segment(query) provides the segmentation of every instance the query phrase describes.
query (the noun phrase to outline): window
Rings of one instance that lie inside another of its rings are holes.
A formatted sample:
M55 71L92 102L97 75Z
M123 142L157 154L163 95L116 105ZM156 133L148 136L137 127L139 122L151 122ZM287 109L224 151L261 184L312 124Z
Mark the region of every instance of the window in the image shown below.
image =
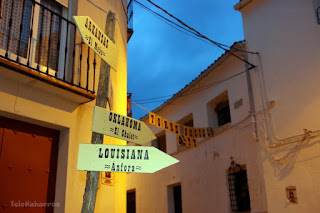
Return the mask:
M230 122L231 122L230 111L229 104L228 100L226 101L225 101L218 103L215 109L215 111L217 115L218 123L218 127L222 126Z
M182 213L182 197L181 188L181 184L174 184L176 185L172 185L168 186L168 213Z
M232 158L231 164L228 170L228 176L229 192L231 208L232 211L239 211L237 212L249 211L251 210L250 203L249 189L248 188L247 173L245 167L246 166L241 166L235 163Z
M36 49L35 62L46 67L48 67L54 70L58 70L58 60L59 48L60 48L57 44L60 39L61 21L59 17L62 15L62 5L55 1L49 0L41 0L40 3L54 12L60 16L58 16L52 13L48 10L43 8L40 9L39 16L38 24ZM50 59L48 56L49 53Z
M21 56L25 58L27 57L28 43L29 37L30 23L32 11L32 0L25 0L25 5L23 5L24 0L7 0L2 3L3 5L2 12L2 18L0 22L0 36L1 34L0 43L0 48L4 50L8 50L8 51ZM12 15L12 19L11 32L10 37L8 37L9 33L9 22ZM22 31L20 36L20 24L19 24L22 19L23 26ZM20 44L18 43L20 39ZM20 38L21 35L21 40Z
M135 190L132 191L131 189L131 191L127 191L127 213L135 213L136 211L136 195Z
M228 93L227 90L216 97L207 104L208 116L208 125L214 129L216 129L226 124L231 122L231 117L229 103L228 97Z
M152 146L153 146L166 153L167 150L166 145L166 136L165 131L162 131L162 132L155 136L158 138L152 141Z
M50 0L7 0L3 2L3 11L2 18L0 22L0 53L1 55L17 61L33 68L38 68L42 71L47 70L43 68L49 67L51 70L58 71L58 66L62 66L63 64L59 64L59 53L63 44L65 45L66 41L64 39L60 44L61 36L66 39L66 32L69 31L69 35L71 34L70 23L68 28L65 20L63 24L61 16L66 16L67 12L67 8L65 8L56 1ZM37 66L42 64L42 67Z

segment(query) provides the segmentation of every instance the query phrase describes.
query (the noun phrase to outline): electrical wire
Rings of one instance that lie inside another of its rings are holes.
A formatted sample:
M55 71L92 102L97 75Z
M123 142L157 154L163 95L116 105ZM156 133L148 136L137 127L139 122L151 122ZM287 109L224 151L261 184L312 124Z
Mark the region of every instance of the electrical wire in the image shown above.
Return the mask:
M138 5L152 14L159 17L156 18L158 18L174 28L186 34L202 41L204 41L209 44L213 45L217 46L216 45L209 41L205 39L206 40L201 40L204 39L204 38L197 33L193 32L195 31L189 30L189 29L178 24L168 19L156 12L146 6L140 2L139 2L136 0L134 0ZM230 48L230 46L219 43L222 46L226 46L224 47ZM185 32L181 30L182 29L184 30L190 33L192 34L188 34ZM178 29L174 26L172 24L176 25L177 27L181 28L181 29ZM232 48L237 50L239 50L235 48L234 48ZM240 50L240 48L239 51L243 51L244 50ZM167 22L163 21L166 20ZM162 20L163 19L165 20Z
M178 98L179 97L180 97L188 95L205 90L212 87L222 83L233 78L238 76L246 72L247 71L241 71L241 72L218 81L208 84L205 85L194 89L190 89L190 90L182 94L178 95L178 93L170 95L163 96L150 98L135 100L135 102L141 104L145 104L159 102L167 100L162 98L169 97L174 97L176 94ZM157 100L158 99L160 100Z
M210 39L194 29L195 28L192 28L187 25L179 19L169 13L165 10L159 6L153 3L152 1L148 0L146 0L167 14L171 17L178 21L180 23L184 26L195 32L201 37L205 39L206 39L214 44L218 47L222 49L235 57L251 66L251 67L255 67L257 66L253 64L237 55L224 47L223 46L223 45ZM137 2L137 0L134 1ZM250 52L250 53L254 54L251 52ZM240 51L239 49L238 51Z
M222 46L227 46L225 45L220 43L212 40L199 32L193 28L189 26L179 19L171 14L167 11L158 5L154 3L150 0L146 0L157 8L161 10L184 26L193 31L197 34L199 35L199 37L203 38L211 42L220 48L224 50L234 56L240 60L241 60L253 67L257 67L256 66L246 60L231 52L227 49ZM240 49L228 47L231 49L232 49L243 52L253 54L259 54L256 52L254 52L242 50ZM137 2L137 0L133 0L136 2Z
M179 31L183 33L199 40L211 45L215 45L210 42L204 39L194 32L183 27L184 26L179 25L176 23L168 19L156 12L152 10L143 4L135 0L134 0L139 6L147 11L165 23Z

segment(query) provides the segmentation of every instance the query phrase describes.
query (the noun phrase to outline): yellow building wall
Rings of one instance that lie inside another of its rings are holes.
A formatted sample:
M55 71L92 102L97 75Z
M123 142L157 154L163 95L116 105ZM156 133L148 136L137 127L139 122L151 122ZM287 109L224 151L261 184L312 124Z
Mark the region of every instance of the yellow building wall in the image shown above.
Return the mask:
M82 204L86 181L86 171L76 171L79 146L79 143L90 143L92 134L91 129L92 118L95 101L84 103L80 105L73 100L74 96L69 99L58 95L47 89L48 84L46 84L34 79L26 80L24 75L17 79L11 75L12 71L0 66L0 116L7 117L55 129L60 130L60 136L55 201L60 203L60 207L55 209L54 213L76 213L81 212ZM119 57L116 71L111 68L110 75L110 83L112 86L112 111L125 115L127 110L127 26L126 15L120 1L74 0L69 5L72 15L86 16L90 16L101 29L105 29L105 23L108 11L111 10L116 14L115 39L115 43L118 49ZM103 185L99 179L99 186L96 203L95 212L109 212L122 213L126 212L126 173L114 173L114 185ZM105 136L104 144L109 144L126 145L126 141L121 140ZM95 92L97 90L100 66L100 60L97 55L96 79ZM65 91L57 87L56 90L65 93ZM124 7L126 9L126 1L123 1ZM81 42L78 36L76 42ZM86 59L87 50L83 56ZM71 13L68 18L71 19Z
M127 109L127 50L127 18L120 1L91 1L79 0L78 5L78 10L77 15L82 16L89 16L103 31L105 28L107 14L110 10L115 13L116 17L114 38L119 54L118 59L117 70L111 69L110 76L110 82L109 93L112 98L112 108L111 110L121 114L126 115ZM104 185L100 182L97 196L95 212L115 212L117 213L126 212L126 173L114 173L114 186ZM109 144L126 145L126 141L121 140L105 136L104 143ZM76 171L77 175L82 186L85 187L86 176L86 172L82 171ZM91 110L95 103L91 102L84 105L89 106L84 110ZM75 196L76 193L71 189L66 191L68 192L70 198ZM84 188L80 189L81 196L81 200L73 201L79 203L82 199ZM89 133L89 137L82 142L86 143L91 141L91 136ZM70 212L74 211L73 202L69 205L71 210L65 212ZM100 70L100 58L97 61L97 70ZM122 1L125 8L126 8L126 1ZM75 171L74 167L71 167L71 170ZM81 132L81 127L78 128ZM91 119L89 123L91 124Z

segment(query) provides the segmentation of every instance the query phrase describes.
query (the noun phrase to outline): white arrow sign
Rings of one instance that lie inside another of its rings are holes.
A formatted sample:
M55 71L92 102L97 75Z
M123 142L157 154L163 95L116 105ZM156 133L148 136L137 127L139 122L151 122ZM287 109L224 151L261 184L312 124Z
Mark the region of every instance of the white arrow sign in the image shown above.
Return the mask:
M180 161L163 152L153 147L133 146L104 145L98 144L80 144L79 149L78 162L77 166L77 170L98 171L120 172L143 173L153 173Z
M110 136L139 144L143 144L150 141L157 139L153 133L147 126L144 122L125 116L116 113L105 109L100 107L95 106L93 115L92 130L94 132Z

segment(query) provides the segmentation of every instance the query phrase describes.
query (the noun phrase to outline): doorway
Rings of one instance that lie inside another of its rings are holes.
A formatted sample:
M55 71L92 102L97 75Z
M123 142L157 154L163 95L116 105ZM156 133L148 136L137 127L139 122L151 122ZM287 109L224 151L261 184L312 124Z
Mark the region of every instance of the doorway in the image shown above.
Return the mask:
M0 194L0 212L9 212L14 213L23 212L38 213L42 212L49 213L53 211L55 196L56 176L59 141L59 131L31 124L7 118L0 117Z

